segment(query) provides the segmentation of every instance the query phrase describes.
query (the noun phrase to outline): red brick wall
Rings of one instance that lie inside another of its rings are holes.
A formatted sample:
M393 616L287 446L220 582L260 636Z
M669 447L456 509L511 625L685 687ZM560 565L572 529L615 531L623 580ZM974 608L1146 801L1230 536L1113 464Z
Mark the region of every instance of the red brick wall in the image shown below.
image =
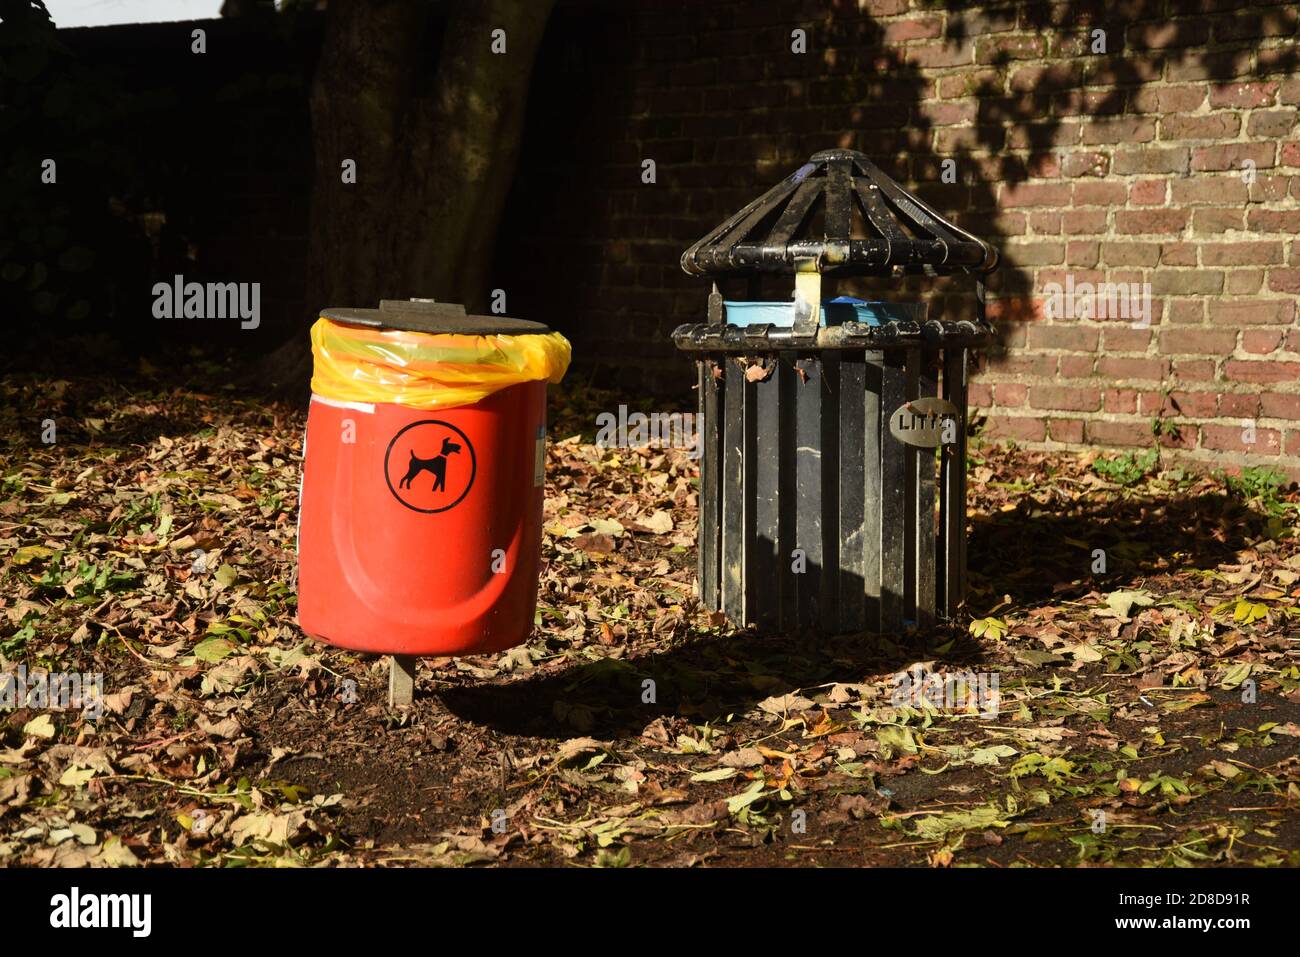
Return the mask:
M862 148L890 173L1002 249L1006 264L991 285L1001 344L981 361L972 396L987 415L987 434L1042 447L1152 446L1159 418L1162 445L1206 464L1271 464L1300 475L1300 336L1294 304L1300 278L1300 153L1297 7L1216 0L992 5L963 11L910 0L633 1L619 4L569 4L555 14L530 104L530 129L498 268L518 295L510 311L548 320L574 337L577 359L624 383L671 387L687 381L687 367L667 342L673 325L701 318L706 288L678 270L682 248L821 148ZM1151 283L1151 326L1045 315L1045 287L1073 281ZM941 162L955 159L959 183L940 183ZM807 30L807 54L789 51L794 28ZM658 183L641 183L641 160L656 160ZM1106 52L1091 53L1092 29L1105 30ZM1243 178L1244 160L1254 161L1254 182Z

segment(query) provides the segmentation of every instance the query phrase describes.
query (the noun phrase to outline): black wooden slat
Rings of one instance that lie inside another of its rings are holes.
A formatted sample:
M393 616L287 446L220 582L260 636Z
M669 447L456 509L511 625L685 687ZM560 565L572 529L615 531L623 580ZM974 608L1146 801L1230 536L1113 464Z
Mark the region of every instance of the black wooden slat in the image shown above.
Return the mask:
M906 402L906 377L903 353L898 350L885 353L882 385L880 426L882 450L881 522L882 526L881 573L881 629L888 632L900 631L903 626L906 585L907 469L908 462L907 447L892 436L889 429L890 417Z
M965 543L966 505L965 476L967 412L966 403L966 350L957 348L947 351L944 357L943 374L944 397L958 408L959 418L956 443L944 446L942 476L942 530L944 570L944 614L950 618L954 616L964 596L965 580Z
M957 431L957 444L959 448L957 458L957 483L959 487L956 496L960 511L960 520L956 533L956 542L958 553L958 600L965 603L968 577L967 552L968 541L967 534L967 466L969 413L968 406L968 374L967 353L965 349L959 349L957 363L959 370L958 380L960 384L954 402L958 410L959 427Z
M853 632L866 630L865 609L866 582L865 559L865 489L867 464L864 455L866 424L864 417L865 396L867 387L865 362L862 353L845 353L840 357L837 394L839 439L838 484L838 513L839 577L837 598L840 631ZM873 512L879 512L874 503L869 506Z
M925 450L905 444L905 488L903 537L904 541L904 619L916 622L917 588L917 504L918 500L917 479L919 454ZM918 397L920 349L908 349L904 354L906 363L904 376L906 401L910 403Z
M953 482L952 472L955 462L952 445L940 445L938 498L939 506L936 565L938 614L945 619L951 619L955 612L954 593L950 591L949 586L954 559L950 546L950 534L952 502L949 491ZM941 397L951 402L951 372L946 352L941 352L939 361Z
M871 631L881 631L882 592L883 500L882 448L880 427L882 420L883 354L879 352L866 352L864 368L865 386L863 401L863 461L864 521L862 535L865 628Z
M722 527L721 588L723 609L734 622L741 623L745 620L743 588L745 517L744 500L744 372L735 360L727 359L725 376L721 495L722 499Z
M819 620L823 630L832 633L842 632L839 605L839 570L841 558L839 543L840 514L839 477L841 470L841 445L839 427L840 382L841 358L837 352L823 353L820 423L822 456L819 481L823 497L821 538L822 552L819 605L821 612Z
M754 386L755 442L751 468L754 475L754 537L749 565L750 572L749 591L751 620L763 629L780 628L783 593L792 591L788 573L788 560L783 557L790 549L782 534L781 512L791 504L782 494L782 467L781 396L782 370L776 356L769 359L778 366L767 378Z
M793 386L795 397L795 452L794 463L798 493L794 546L804 553L805 571L793 575L796 591L800 626L816 625L821 608L821 587L824 557L823 547L822 410L823 368L819 359L803 358L796 362L795 380Z
M711 611L720 610L721 514L720 478L722 465L721 446L722 382L715 376L716 360L707 359L698 364L699 376L699 399L703 422L700 435L700 483L698 549L698 574L701 602ZM723 300L717 285L713 284L708 300L708 322L715 325L723 322Z
M748 572L756 545L755 512L757 471L755 467L757 460L757 440L758 426L756 384L745 380L742 385L743 395L743 443L741 455L743 466L742 484L743 546L742 566L744 577L743 584L746 621L753 621L755 617L754 595L763 588Z
M936 559L936 519L935 515L936 459L934 449L918 449L916 461L916 619L918 628L925 629L932 627L935 619L936 593L935 565ZM922 358L918 386L919 398L937 396L937 380L934 367L935 357L933 351L927 349Z
M703 421L700 437L700 480L698 550L698 576L701 601L708 610L717 611L720 607L720 481L721 453L720 440L721 385L713 375L714 361L709 359L699 363L700 405Z
M786 631L795 631L799 626L797 591L797 577L792 573L793 551L797 546L797 512L796 501L799 495L796 461L797 445L797 387L800 381L794 367L795 353L785 352L780 354L778 367L779 435L780 460L778 465L780 486L779 499L782 506L778 517L781 548L778 561L782 578L781 591L781 624Z

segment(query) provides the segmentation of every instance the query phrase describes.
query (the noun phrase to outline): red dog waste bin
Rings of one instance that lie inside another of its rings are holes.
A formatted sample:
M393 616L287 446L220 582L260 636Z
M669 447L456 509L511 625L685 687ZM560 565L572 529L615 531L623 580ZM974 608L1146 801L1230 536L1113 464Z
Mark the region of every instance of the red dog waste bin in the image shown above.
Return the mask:
M539 571L544 459L546 382L561 379L570 357L568 341L541 324L505 318L465 316L463 307L420 301L383 302L380 309L327 309L312 329L314 367L305 446L298 537L298 612L300 625L309 634L334 645L382 654L432 656L494 652L523 642L532 628Z

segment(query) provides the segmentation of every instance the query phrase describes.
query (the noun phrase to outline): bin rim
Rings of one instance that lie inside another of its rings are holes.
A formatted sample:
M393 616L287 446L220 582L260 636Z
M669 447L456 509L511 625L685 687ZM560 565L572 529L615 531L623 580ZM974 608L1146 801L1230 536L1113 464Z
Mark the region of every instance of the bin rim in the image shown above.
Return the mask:
M809 334L803 333L793 327L762 324L743 326L702 323L679 325L671 335L678 350L690 353L727 353L750 354L796 351L809 352L832 351L888 351L925 347L954 348L980 348L992 340L993 330L981 321L930 319L923 322L905 320L873 326L857 322L847 322L837 326L821 326Z
M463 305L439 302L429 299L381 300L379 308L328 307L320 311L319 316L337 322L374 328L437 335L545 335L554 331L542 323L503 316L467 315Z

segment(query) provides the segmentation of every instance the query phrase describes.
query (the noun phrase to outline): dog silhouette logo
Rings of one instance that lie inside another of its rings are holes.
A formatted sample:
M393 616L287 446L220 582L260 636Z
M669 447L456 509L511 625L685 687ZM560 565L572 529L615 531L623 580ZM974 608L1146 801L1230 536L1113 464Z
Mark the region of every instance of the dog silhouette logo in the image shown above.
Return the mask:
M404 506L418 512L435 513L448 510L464 499L473 483L477 467L476 457L470 440L461 430L445 421L429 419L411 423L400 430L390 442L385 455L385 477L391 493Z
M399 483L399 488L410 488L412 482L422 471L427 470L434 476L433 492L445 490L445 475L448 455L459 453L462 447L448 438L443 438L440 454L430 459L422 459L416 456L413 448L410 453L410 460L407 473Z

